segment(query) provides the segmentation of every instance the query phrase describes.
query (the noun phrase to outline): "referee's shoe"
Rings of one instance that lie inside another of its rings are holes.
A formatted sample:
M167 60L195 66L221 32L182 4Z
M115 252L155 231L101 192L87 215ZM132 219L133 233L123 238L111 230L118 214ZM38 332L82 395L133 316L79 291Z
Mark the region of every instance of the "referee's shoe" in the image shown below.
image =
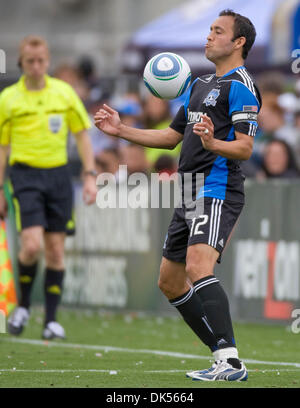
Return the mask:
M8 322L8 332L13 335L20 335L23 331L23 330L27 323L29 318L29 310L24 307L19 306L17 307L16 307L12 314L9 318L7 324Z
M50 321L52 322L48 322L45 327L42 334L42 338L46 340L61 339L65 339L66 337L65 331L63 327L57 322L55 321Z

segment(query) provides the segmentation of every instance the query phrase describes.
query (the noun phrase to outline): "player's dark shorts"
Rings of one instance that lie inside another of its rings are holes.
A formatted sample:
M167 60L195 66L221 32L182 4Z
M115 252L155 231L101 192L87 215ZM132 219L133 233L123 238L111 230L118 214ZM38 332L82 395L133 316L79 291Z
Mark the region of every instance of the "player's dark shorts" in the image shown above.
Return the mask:
M193 218L187 216L185 208L179 208L175 209L173 217L169 226L163 249L163 256L168 259L176 262L185 263L186 261L187 247L194 244L203 243L207 244L216 249L219 253L218 263L221 263L221 255L242 210L244 205L243 203L234 202L207 197L205 197L202 209L197 211L193 214Z
M15 212L16 224L18 231L33 226L42 226L48 232L65 232L69 235L75 234L75 226L73 216L73 189L70 174L67 165L48 169L35 168L22 164L16 164L11 166L9 175L12 189L12 196Z

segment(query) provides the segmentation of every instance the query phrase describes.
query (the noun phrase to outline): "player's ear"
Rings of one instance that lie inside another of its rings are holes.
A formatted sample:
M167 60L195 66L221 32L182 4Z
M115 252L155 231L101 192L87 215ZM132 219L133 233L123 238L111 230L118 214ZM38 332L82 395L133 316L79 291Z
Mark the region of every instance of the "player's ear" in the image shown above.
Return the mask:
M235 41L236 50L237 49L241 48L245 45L246 41L246 38L242 36L243 37L238 37Z

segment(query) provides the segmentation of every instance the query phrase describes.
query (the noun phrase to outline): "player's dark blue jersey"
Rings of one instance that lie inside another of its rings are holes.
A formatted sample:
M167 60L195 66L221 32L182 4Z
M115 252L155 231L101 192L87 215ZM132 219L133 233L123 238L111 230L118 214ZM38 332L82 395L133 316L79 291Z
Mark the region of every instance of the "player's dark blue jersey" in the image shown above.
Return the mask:
M253 80L244 66L232 70L222 77L218 77L214 74L206 75L196 79L189 89L185 103L179 110L170 127L184 135L179 163L179 173L204 173L204 184L196 194L197 198L203 197L212 197L225 200L244 202L244 177L240 168L238 160L231 160L213 153L203 148L201 138L193 132L193 125L201 120L199 115L206 114L211 118L214 125L214 138L228 142L235 140L235 130L254 137L257 129L257 117L261 104L261 98L258 90Z

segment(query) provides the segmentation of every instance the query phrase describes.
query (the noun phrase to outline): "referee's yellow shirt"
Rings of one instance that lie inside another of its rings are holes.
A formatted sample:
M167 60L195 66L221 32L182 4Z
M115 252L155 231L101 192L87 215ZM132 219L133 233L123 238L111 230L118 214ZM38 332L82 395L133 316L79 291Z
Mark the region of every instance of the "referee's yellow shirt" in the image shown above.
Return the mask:
M67 144L68 130L74 133L90 128L90 121L87 113L81 101L71 86L65 82L45 75L46 86L42 89L37 91L33 91L26 88L24 75L18 82L4 89L0 95L0 145L11 145L9 164L12 165L17 162L40 168L51 168L67 164Z

